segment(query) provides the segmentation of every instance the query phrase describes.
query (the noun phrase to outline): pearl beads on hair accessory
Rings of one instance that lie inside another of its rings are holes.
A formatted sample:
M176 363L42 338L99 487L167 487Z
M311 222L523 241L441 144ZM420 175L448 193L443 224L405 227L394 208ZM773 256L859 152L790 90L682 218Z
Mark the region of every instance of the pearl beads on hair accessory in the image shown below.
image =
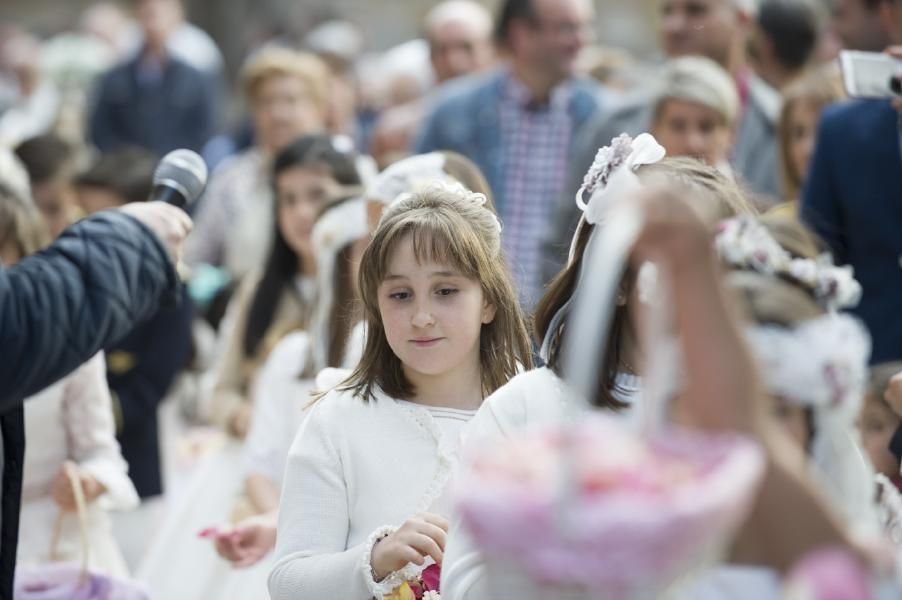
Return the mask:
M426 193L433 191L442 194L448 194L456 196L460 199L477 205L483 208L491 215L495 222L499 233L502 231L503 227L501 221L495 213L486 206L488 202L487 198L485 194L474 192L468 189L462 184L456 181L446 181L437 179L424 185L418 193ZM392 204L394 204L406 198L412 197L414 193L406 192L399 195Z
M827 310L837 310L857 305L861 297L861 285L855 280L853 270L850 266L836 267L830 254L823 254L814 259L795 259L779 245L764 225L750 217L741 217L721 222L715 241L716 250L723 261L734 268L748 269L765 275L789 277L810 289L820 304Z

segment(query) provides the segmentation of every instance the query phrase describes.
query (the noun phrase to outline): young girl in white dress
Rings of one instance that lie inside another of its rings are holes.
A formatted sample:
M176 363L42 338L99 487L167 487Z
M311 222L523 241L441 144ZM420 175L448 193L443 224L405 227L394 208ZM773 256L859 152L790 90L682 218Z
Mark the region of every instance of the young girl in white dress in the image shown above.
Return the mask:
M590 201L579 202L584 214L574 238L568 266L550 285L537 311L536 328L548 366L518 375L486 400L468 429L466 445L476 447L489 441L509 437L531 426L560 422L560 405L567 400L567 391L560 377L560 353L566 334L566 318L571 298L585 277L592 277L592 270L581 261L593 229L603 220L612 193L619 193L629 172L645 186L662 187L687 200L664 198L653 204L659 212L670 204L670 214L655 224L655 212L646 215L647 229L656 224L660 247L649 244L643 251L669 272L673 287L673 307L676 330L689 333L680 339L686 383L670 407L670 417L692 427L734 428L760 438L761 407L754 370L719 282L713 250L701 224L712 230L720 218L743 212L748 205L739 189L717 172L685 159L665 159L651 136L641 136L635 140L620 139L600 152L585 181ZM785 567L816 542L839 543L847 540L792 467L771 454L769 437L766 446L770 462L763 486L765 499L789 513L802 513L791 536L773 526L785 514L768 512L752 523L773 534L770 560ZM643 357L635 332L640 324L630 313L639 311L636 296L652 287L642 283L645 277L629 268L621 283L621 294L607 341L606 364L601 365L595 403L599 408L624 414L627 427L642 382L633 377ZM488 598L486 560L456 517L449 534L442 572L442 597L447 600ZM642 257L641 241L633 254ZM687 257L684 252L694 248L695 256ZM694 229L686 226L693 221L700 222Z
M73 478L82 489L87 505L88 564L93 570L110 575L127 575L128 570L112 532L108 510L136 508L139 501L115 436L111 396L107 386L104 358L102 352L58 382L27 399L24 404L25 432L28 440L24 460L18 563L22 565L58 561L82 561L82 532L69 476ZM36 208L27 201L4 193L0 198L0 255L7 266L38 250L46 238L43 222Z
M388 208L360 265L360 290L368 329L362 361L346 381L316 402L293 443L288 459L281 498L275 566L268 581L272 600L323 597L365 600L390 594L433 562L441 564L447 526L448 508L436 503L458 458L460 433L485 398L531 362L531 351L524 321L501 254L499 220L485 205L485 196L437 184L400 200Z
M316 302L309 331L296 331L284 337L274 349L261 371L255 389L255 409L245 446L246 464L245 491L254 514L215 536L216 547L221 556L239 568L254 565L254 571L262 574L256 596L265 595L265 580L272 565L268 560L256 565L274 546L280 493L289 449L305 417L317 385L316 375L326 368L351 370L359 363L364 343L364 328L359 315L357 284L359 262L370 236L367 221L366 205L361 198L344 201L329 209L317 220L312 236L317 265L317 287L320 291ZM230 593L235 598L249 596Z

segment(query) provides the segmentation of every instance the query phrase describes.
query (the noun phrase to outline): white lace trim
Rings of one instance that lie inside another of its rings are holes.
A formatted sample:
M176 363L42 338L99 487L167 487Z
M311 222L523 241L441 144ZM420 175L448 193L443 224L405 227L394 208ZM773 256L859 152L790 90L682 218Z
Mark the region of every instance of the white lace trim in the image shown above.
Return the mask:
M385 594L389 594L406 580L401 576L402 571L397 571L390 574L379 582L375 582L372 564L372 552L374 547L377 542L386 536L396 531L398 527L385 525L378 528L369 536L365 544L361 558L360 567L363 573L364 579L368 589L376 599L381 600Z
M423 565L419 566L409 563L400 569L391 573L381 581L376 582L373 575L372 560L372 552L376 543L386 536L395 532L399 528L386 525L378 528L367 539L361 561L361 567L368 590L378 600L382 600L384 596L392 593L404 583L415 579L428 567L435 563L430 557L426 557Z
M410 403L396 402L396 404L409 419L433 439L436 444L438 466L431 481L426 488L416 512L425 512L441 494L449 478L459 452L450 446L428 410Z

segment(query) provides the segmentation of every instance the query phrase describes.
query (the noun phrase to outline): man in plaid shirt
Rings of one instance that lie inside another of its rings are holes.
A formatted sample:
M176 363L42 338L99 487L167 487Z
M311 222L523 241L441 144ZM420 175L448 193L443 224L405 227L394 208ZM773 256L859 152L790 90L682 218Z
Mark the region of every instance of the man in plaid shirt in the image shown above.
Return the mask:
M597 112L602 101L602 90L597 84L574 76L575 59L589 36L594 14L590 0L505 0L496 26L496 38L508 59L502 67L487 75L470 77L451 83L442 90L417 140L416 151L451 150L468 156L482 169L493 190L495 203L505 227L502 239L506 257L516 280L524 306L531 308L540 296L543 284L540 265L542 245L564 185L575 132Z

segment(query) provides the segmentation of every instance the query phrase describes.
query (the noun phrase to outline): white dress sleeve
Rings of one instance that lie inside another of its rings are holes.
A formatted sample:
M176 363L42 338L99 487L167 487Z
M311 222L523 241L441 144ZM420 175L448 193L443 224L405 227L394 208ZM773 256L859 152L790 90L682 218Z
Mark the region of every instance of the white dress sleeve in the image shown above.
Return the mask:
M300 380L298 374L310 349L309 338L307 332L293 332L281 340L267 359L258 376L253 390L254 408L251 424L245 443L246 466L248 472L265 476L281 487L287 457L303 414L309 412L306 408L310 401L314 383L310 379Z
M322 410L331 397L324 397L313 407L295 439L288 457L281 498L276 551L276 563L269 577L268 586L272 600L295 600L299 598L341 598L349 600L367 600L373 596L369 571L368 542L346 549L349 527L348 484L343 470L340 450L335 446L339 425L331 423Z
M544 385L531 385L535 383L536 372L526 376L520 375L498 390L485 401L468 425L465 435L462 454L466 456L474 447L508 437L518 429L527 425L528 417L525 392L532 387L536 393L542 394ZM441 572L441 593L443 600L479 600L492 596L486 581L486 570L484 558L463 525L459 515L455 514L451 519ZM547 398L550 403L554 398Z
M105 487L106 491L98 500L104 509L125 510L136 507L140 502L133 484L128 476L128 465L122 456L120 447L115 437L115 429L110 392L107 384L104 357L103 353L99 353L78 369L68 378L63 394L63 416L67 434L70 458Z

